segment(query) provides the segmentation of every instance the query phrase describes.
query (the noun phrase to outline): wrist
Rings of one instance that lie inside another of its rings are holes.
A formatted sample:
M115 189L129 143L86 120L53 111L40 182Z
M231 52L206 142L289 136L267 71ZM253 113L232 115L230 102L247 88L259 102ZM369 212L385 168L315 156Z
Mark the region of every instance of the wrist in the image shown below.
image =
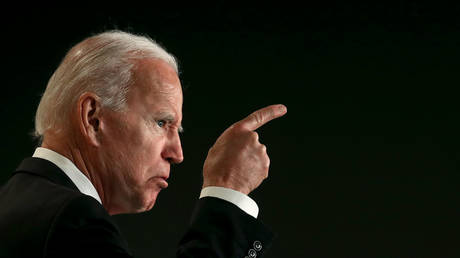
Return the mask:
M202 189L206 188L207 187L221 187L231 189L247 195L251 192L247 187L244 187L229 183L230 182L218 182L214 181L208 182L210 181L204 181L203 184Z

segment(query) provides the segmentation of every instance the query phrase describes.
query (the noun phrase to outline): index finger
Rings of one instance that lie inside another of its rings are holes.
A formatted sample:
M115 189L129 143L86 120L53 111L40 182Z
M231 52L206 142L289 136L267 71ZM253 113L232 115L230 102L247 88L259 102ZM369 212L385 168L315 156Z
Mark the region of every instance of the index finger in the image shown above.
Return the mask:
M244 119L237 122L238 125L250 130L255 130L262 126L263 125L274 119L282 116L286 114L287 110L286 106L285 106L281 104L276 104L278 105L271 105L258 110L252 113Z

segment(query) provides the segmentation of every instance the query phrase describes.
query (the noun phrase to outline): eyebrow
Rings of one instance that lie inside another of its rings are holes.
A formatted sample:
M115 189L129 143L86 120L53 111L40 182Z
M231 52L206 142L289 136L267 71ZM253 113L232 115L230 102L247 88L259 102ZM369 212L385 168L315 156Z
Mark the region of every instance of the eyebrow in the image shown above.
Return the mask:
M168 112L161 112L156 116L160 118L159 119L167 121L169 123L174 123L176 121L174 115ZM184 131L184 129L182 125L180 124L178 127L178 131L179 133L183 133Z

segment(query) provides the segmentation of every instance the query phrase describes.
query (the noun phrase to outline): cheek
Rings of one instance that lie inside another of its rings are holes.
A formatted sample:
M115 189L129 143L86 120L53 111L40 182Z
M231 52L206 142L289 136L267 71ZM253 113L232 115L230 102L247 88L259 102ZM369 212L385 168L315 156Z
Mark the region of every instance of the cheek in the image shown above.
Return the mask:
M119 142L120 147L124 149L127 153L135 158L143 152L148 148L153 137L156 133L152 132L152 128L143 122L134 121L129 124L132 125L124 128L120 128L120 132L118 134L118 138L114 139Z
M144 162L143 163L150 167L154 165L158 162L159 162L161 158L162 146L164 145L164 141L163 137L152 137L148 139L146 139L143 143L139 154L142 158Z
M143 158L146 147L146 143L148 139L140 128L128 127L130 126L120 124L118 128L111 128L114 130L108 130L104 144L106 147L104 153L109 156L110 162L116 167L123 170L123 174L126 174L130 177L137 177L134 175L139 174L140 166L143 162Z
M164 134L162 129L154 124L148 124L140 120L132 121L128 120L125 124L113 128L108 138L108 142L110 142L110 152L115 152L114 161L129 171L131 177L141 180L147 174L151 173L150 170L158 165L161 159L161 152L165 142L166 137Z
M127 151L127 155L131 157L130 163L137 168L138 172L145 173L149 173L147 170L157 167L161 161L162 146L164 145L164 137L155 133L149 132L144 132L138 134L132 135L132 137L128 139L127 145L130 145L125 150Z

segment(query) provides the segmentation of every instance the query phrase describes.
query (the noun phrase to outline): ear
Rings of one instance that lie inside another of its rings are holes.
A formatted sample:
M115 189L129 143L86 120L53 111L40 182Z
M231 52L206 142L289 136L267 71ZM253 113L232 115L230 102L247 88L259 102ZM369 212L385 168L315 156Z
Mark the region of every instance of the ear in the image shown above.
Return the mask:
M94 146L100 146L99 138L101 131L101 107L102 109L100 98L95 94L91 92L84 92L79 98L77 102L77 121L79 125L80 131L84 139L88 140L88 143Z

